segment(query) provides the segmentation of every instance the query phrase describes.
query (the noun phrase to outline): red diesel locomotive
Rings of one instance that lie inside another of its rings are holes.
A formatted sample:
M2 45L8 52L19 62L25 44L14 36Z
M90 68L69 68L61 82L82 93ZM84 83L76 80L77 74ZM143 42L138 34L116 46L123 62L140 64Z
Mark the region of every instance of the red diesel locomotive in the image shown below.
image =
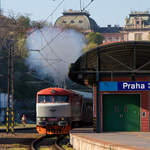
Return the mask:
M86 122L92 122L93 111L92 110L93 106L92 105L92 96L91 94L88 98L86 94L86 98L84 100L83 91L82 94L75 91L63 89L64 88L45 88L47 89L40 90L37 94L36 113L36 128L39 134L68 134L71 129L73 124L78 124L81 122L85 122L84 117L85 119L85 112L87 116L86 118Z

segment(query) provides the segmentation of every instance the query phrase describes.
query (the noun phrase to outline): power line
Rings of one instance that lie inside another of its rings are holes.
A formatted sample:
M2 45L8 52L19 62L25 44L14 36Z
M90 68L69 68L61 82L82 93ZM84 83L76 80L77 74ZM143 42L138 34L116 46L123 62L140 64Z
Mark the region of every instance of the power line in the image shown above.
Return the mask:
M65 31L66 30L63 30L57 34L55 35L57 36L55 36L48 42L45 37L42 31L40 30L38 30L42 33L41 34L46 42L46 44L43 48L39 49L42 50L46 47L48 46L55 55L55 56L65 63L68 64L65 60L62 59L58 56L50 45L59 35ZM88 7L89 7L94 0L92 0L81 10L83 11ZM74 20L79 16L75 16L73 20ZM55 67L55 71L57 71L58 72L56 68ZM72 23L67 24L69 25ZM50 63L48 62L47 62L48 64ZM40 54L42 55L41 52ZM43 56L42 57L45 59ZM51 63L50 65L52 65Z
M56 39L59 35L62 34L65 30L62 30L62 31L57 33L49 42L46 40L46 43L45 46L39 50L42 50L48 46L50 47L50 44L55 40L56 40ZM78 16L75 16L73 20L75 20ZM68 24L66 25L70 25L71 23ZM40 30L41 33L42 35L42 31ZM65 62L66 63L64 59L63 62ZM62 60L61 58L60 60ZM45 38L44 39L45 40ZM52 49L52 48L51 49ZM53 50L54 51L54 50ZM55 53L55 52L54 53Z
M47 43L42 49L44 49L46 46L51 44L59 35L65 31L66 30L63 30L57 34L55 35L57 36L55 36L48 42ZM81 10L83 11L88 7L91 5L94 0L92 0ZM72 19L74 20L78 17L80 16L76 16ZM68 24L66 25L69 25L71 24L71 22Z
M39 51L39 53L41 56L41 58L42 56L45 61L46 63L47 61L47 64L51 66L51 68L52 66L54 70L58 73L57 76L59 77L61 73L61 72L58 71L53 65L54 64L49 63L49 62L46 58L45 60L45 56ZM58 77L58 79L59 79L59 78Z
M41 48L41 50L44 49L47 45L50 45L60 34L64 32L64 30L61 31L61 32L58 33L58 34L56 34L56 36L54 36L48 43L46 39L46 45L43 48ZM45 22L49 17L52 16L55 12L65 0L63 0L57 5L57 7L54 9L54 11L45 19ZM81 10L84 11L86 8L89 7L94 0L92 0ZM73 20L75 20L78 16L75 16ZM67 25L70 25L71 23L67 24ZM41 33L42 34L42 31L40 30ZM54 50L52 50L55 53ZM34 32L34 31L33 32ZM32 34L32 33L31 33ZM45 39L45 38L44 38ZM52 48L51 48L52 49ZM55 54L56 55L56 54ZM63 61L64 61L64 60Z
M80 12L82 9L82 4L81 0L80 1Z
M46 46L51 44L59 35L65 31L66 30L63 30L57 34L55 35L57 36L55 36L48 42L47 43L42 49L41 47L41 50L45 48ZM56 10L58 9L58 6L59 6L65 1L63 0L62 0L57 7L56 6L57 9L54 10L47 18L48 18L52 15L53 15ZM88 7L89 7L94 0L92 0L81 10L83 11ZM79 16L76 16L72 19L74 20ZM66 25L68 25L72 24L70 23L68 24ZM37 28L37 30L38 30L38 29ZM35 31L36 31L36 30L35 29ZM34 32L34 31L33 30L33 32ZM31 32L31 34L32 34L32 33Z
M27 74L35 78L45 82L46 83L50 83L54 85L54 83L53 82L48 80L42 79L39 77L35 75L34 76L32 72L27 72Z
M40 29L39 32L40 30L41 34L46 42L46 44L43 48L39 49L42 50L46 47L48 46L55 55L55 56L65 63L69 64L64 60L62 59L58 56L50 45L55 39L56 41L56 39L59 35L65 31L66 30L63 30L57 34L55 35L57 36L55 36L48 42L43 33ZM52 15L55 13L55 12L60 6L64 1L65 0L62 0L54 10L46 19L45 21ZM84 11L87 7L89 7L94 0L92 0L80 11ZM52 64L49 63L49 60L48 62L46 58L45 60L45 58L41 52L39 52L40 54L49 65L52 66ZM57 69L53 66L54 70L58 73L59 73L61 72L57 71ZM73 20L74 20L79 16L75 16ZM72 23L67 24L69 25Z
M50 14L51 15L47 15L49 16L45 19L46 22L48 18L53 15L62 4L65 0L62 0L56 7Z
M87 7L89 7L94 0L92 0L80 11L84 11Z
M65 0L62 0L56 7L47 17L44 21L45 23L47 21L49 17L53 15L62 4ZM36 31L38 30L38 28L34 30L29 34L31 34Z
M38 52L39 52L40 55L43 59L48 65L49 66L50 66L55 70L57 74L55 74L59 77L57 79L61 81L59 78L61 73L61 71L60 73L54 65L53 67L54 63L55 62L50 63L49 60L49 59L45 58L45 57L41 52L40 50L34 50ZM58 63L58 59L53 59L52 60L56 62L57 61ZM59 60L60 62L60 59ZM51 60L51 59L50 59L50 60Z
M54 55L59 59L61 59L59 60L65 63L68 64L66 61L59 57L55 51L53 49L48 43L48 42L43 33L40 29L39 32L40 30L41 34L46 42L48 47L49 47ZM44 46L44 48L45 48L45 47ZM43 49L43 48L42 47L42 49Z

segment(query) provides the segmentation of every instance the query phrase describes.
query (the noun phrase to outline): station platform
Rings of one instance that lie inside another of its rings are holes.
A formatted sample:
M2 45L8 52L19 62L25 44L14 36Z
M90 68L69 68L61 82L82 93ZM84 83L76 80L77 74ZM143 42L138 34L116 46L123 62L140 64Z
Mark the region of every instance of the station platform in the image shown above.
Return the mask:
M150 150L150 132L116 132L98 133L94 133L92 128L77 128L70 131L70 142L71 144L75 150Z

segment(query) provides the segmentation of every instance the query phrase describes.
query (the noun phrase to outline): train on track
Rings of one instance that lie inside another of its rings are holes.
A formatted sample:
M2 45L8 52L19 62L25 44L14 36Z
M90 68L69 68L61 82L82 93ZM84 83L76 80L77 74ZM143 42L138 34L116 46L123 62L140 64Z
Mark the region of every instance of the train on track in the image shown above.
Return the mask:
M87 124L88 124L92 123L93 119L93 102L92 97L93 99L92 93L75 91L71 90L67 90L62 88L47 88L41 90L37 92L36 109L36 128L39 134L68 134L71 129L74 125Z

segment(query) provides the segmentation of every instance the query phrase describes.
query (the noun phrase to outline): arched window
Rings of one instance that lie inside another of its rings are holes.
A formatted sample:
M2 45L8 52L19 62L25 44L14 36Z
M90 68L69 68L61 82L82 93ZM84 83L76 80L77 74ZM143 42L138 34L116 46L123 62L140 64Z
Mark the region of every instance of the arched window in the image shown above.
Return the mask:
M71 23L75 23L75 21L73 20L71 20Z
M65 19L64 21L63 19L62 23L66 23Z

